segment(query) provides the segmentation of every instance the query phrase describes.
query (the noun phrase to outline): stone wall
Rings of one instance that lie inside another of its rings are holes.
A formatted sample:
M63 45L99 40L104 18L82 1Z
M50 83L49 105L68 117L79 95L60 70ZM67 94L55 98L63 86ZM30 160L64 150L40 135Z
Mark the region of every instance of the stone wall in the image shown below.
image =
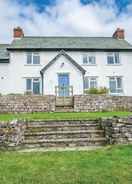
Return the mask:
M12 113L27 112L40 112L55 111L55 96L50 95L46 96L39 96L21 95L8 95L6 96L1 96L0 99L0 113L9 113L14 112Z
M3 96L0 96L0 113L10 113L29 112L50 112L55 111L57 110L56 106L57 104L56 97L53 95L36 96L24 95L7 95ZM78 112L83 112L110 111L132 111L132 97L122 96L118 96L100 95L76 95L72 98L73 102L72 100L74 106L73 111ZM61 109L63 112L63 108L64 104L63 103Z
M127 144L131 143L132 145L132 117L122 118L114 117L116 118L105 119L101 119L101 126L104 130L105 132L105 136L107 140L107 143L110 144Z
M114 144L132 144L132 117L121 118L117 117L113 117L108 119L107 118L91 120L81 120L83 121L74 120L74 122L69 120L65 121L53 121L47 122L40 120L42 121L17 121L17 120L10 122L6 123L4 122L0 122L0 149L8 149L6 150L13 149L23 149L23 144L25 132L25 130L27 134L27 127L31 128L32 127L41 127L42 129L43 130L45 125L52 126L53 124L54 131L58 131L57 130L55 126L61 125L60 130L63 134L62 127L64 125L70 125L74 123L78 126L83 127L79 129L85 131L84 127L84 123L85 125L89 123L90 123L89 127L95 124L99 124L100 130L103 130L103 135L106 141L107 145ZM49 127L46 129L44 131L48 133ZM90 140L94 139L94 136L90 137L89 136ZM93 128L88 131L92 130L91 134L93 132ZM47 138L49 137L45 137L45 139ZM57 146L59 147L59 143ZM39 136L42 137L42 136L43 135ZM34 141L34 139L31 140ZM31 132L30 135L31 137ZM42 140L44 139L43 137Z
M132 97L122 96L118 96L100 95L75 95L74 98L74 111L79 112L88 112L105 111L132 111Z
M24 123L16 120L9 122L0 122L0 148L3 149L10 149L15 148L22 143L24 135L25 124L22 124Z

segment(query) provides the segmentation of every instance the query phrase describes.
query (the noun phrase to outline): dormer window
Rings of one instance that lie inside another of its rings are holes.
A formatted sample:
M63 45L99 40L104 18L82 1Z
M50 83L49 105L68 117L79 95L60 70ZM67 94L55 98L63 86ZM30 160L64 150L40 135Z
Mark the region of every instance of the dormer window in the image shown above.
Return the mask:
M35 52L34 53L30 52L28 52L27 55L27 64L30 65L30 64L33 65L31 64L35 65L39 65L40 63L40 57L39 53Z
M87 55L83 55L83 65L95 65L96 63L96 57L95 56Z
M116 65L120 64L120 60L119 53L117 52L115 53L108 53L107 58L107 64L110 65L115 65L118 64Z

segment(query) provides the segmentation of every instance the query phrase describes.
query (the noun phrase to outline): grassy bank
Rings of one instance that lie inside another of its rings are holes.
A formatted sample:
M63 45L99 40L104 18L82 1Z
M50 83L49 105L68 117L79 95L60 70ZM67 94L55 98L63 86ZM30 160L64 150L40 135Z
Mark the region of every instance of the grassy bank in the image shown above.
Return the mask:
M5 184L128 184L132 183L132 146L115 146L111 147L108 147L94 151L78 151L64 152L34 152L28 153L6 152L0 152L0 183Z
M104 117L121 116L119 117L125 116L132 115L132 112L75 112L65 113L61 112L61 113L54 112L52 113L28 113L12 114L0 114L0 121L6 121L16 119L35 119L52 120L67 120L72 119L72 120L76 119L80 119L84 120L82 119L97 118Z

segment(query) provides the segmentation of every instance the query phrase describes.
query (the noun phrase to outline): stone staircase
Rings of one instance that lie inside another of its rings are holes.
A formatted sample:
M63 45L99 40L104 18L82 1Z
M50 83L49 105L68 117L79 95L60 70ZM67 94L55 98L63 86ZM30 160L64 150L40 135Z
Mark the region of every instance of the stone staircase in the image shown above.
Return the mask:
M74 106L73 108L74 104L74 97L70 96L68 97L56 97L56 106L55 111L58 112L73 112L74 110Z
M69 120L71 121L52 121L48 122L40 121L35 121L27 122L26 125L24 133L23 148L71 148L95 146L102 146L106 144L106 140L104 135L104 131L102 130L99 122L96 122L92 120L78 121L73 121Z

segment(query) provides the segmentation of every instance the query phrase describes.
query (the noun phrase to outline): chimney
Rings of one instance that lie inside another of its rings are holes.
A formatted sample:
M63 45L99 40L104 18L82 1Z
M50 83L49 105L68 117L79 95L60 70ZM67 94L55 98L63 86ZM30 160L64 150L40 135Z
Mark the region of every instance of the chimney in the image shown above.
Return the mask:
M20 38L24 37L24 33L22 28L18 27L14 28L13 32L14 36L13 34L14 38Z
M117 28L117 29L113 35L113 38L120 39L124 39L125 37L125 33L124 29Z

